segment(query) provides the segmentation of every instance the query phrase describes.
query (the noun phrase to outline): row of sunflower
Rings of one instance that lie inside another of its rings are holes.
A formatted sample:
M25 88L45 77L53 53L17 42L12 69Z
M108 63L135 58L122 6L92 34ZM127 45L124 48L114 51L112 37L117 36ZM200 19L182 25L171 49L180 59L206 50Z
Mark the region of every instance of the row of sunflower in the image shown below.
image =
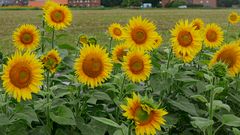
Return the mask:
M81 45L79 54L75 61L73 68L79 82L89 90L104 87L104 83L111 83L112 78L116 77L112 72L116 65L120 66L124 74L123 80L118 93L120 93L118 98L120 103L115 103L116 117L121 114L119 110L121 108L125 118L121 118L122 121L116 124L123 123L128 125L128 135L134 130L137 135L146 135L156 134L161 131L161 126L165 125L166 121L164 118L168 113L159 99L156 100L161 103L156 103L153 99L153 97L149 98L149 94L147 90L142 91L146 96L142 96L134 90L129 90L131 94L123 88L126 83L130 83L148 86L151 73L154 67L152 63L152 54L154 50L158 49L163 40L154 23L141 17L133 17L125 27L117 23L113 23L108 30L111 37L108 51L102 46L98 45L96 39L92 38L89 39L85 36L80 36L78 41ZM39 31L36 26L29 24L23 25L16 29L13 35L13 40L14 44L18 50L13 56L9 57L6 65L4 65L2 78L3 82L3 87L7 93L11 95L19 102L22 100L28 100L32 99L32 93L39 93L41 89L47 92L45 98L47 99L46 112L46 125L52 135L55 131L51 119L56 123L60 122L51 116L51 87L55 86L51 81L57 71L57 67L61 64L62 59L54 42L56 32L65 28L71 24L72 20L72 12L66 7L48 0L43 7L43 28L47 27L51 28L51 47L47 47L42 40L41 45L41 56L38 57L34 52L38 50L41 37L44 37L46 31ZM196 19L191 22L187 20L180 20L171 31L172 38L170 40L172 44L167 62L167 70L172 58L172 53L179 59L185 63L193 62L198 55L201 61L201 56L208 48L216 50L223 44L224 36L222 28L218 25L214 23L208 24L204 27L204 22L200 19ZM225 76L222 72L219 74L214 67L216 63L228 71L229 75L234 76L240 72L240 62L238 58L240 53L240 41L235 41L221 47L215 54L210 62L209 67L214 69L216 78L221 78ZM213 106L215 93L211 92L209 104L209 119L212 123L214 112ZM236 24L239 20L239 15L234 12L229 15L229 23ZM95 119L101 122L113 126L115 122L104 119ZM206 127L209 135L213 134L213 129L212 124ZM116 40L120 43L112 49L112 40ZM43 52L49 48L53 48L48 53ZM121 100L130 95L133 97L125 100ZM77 107L82 106L82 104L86 105L86 102L81 102ZM122 130L121 134L125 134Z

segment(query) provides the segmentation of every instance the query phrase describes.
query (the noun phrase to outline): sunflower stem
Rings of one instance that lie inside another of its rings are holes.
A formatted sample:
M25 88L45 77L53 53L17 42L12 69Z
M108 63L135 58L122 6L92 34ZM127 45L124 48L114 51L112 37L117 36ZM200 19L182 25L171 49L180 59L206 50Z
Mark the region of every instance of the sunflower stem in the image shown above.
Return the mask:
M50 99L50 95L49 82L50 84L49 79L49 71L47 71L46 81L46 85L47 89L46 87L47 95L47 106L46 110L47 120L47 126L50 131L51 134L50 120L50 102L49 104Z
M168 56L167 66L167 70L169 68L170 62L172 55L172 50L173 52L172 47Z
M42 23L43 30L41 34L42 39L41 44L41 50L43 54L44 52L44 38L43 38L45 34L45 28L44 30L45 26L45 22L43 18Z
M126 78L125 75L124 75L123 79L120 90L119 97L119 101L123 101L121 100L125 97L123 96L124 90L124 86ZM119 121L119 116L121 115L120 112L119 106L116 111L117 121L118 123Z
M54 49L54 41L55 33L55 29L53 27L52 36L52 49Z
M213 107L214 94L214 90L212 90L214 89L210 90L210 100L209 115L209 120L212 121L213 119L214 112ZM213 135L213 125L210 125L208 132L208 135ZM216 79L214 76L212 83L213 86L215 82L215 80Z
M109 54L111 53L112 43L113 38L111 36L109 46L108 50Z

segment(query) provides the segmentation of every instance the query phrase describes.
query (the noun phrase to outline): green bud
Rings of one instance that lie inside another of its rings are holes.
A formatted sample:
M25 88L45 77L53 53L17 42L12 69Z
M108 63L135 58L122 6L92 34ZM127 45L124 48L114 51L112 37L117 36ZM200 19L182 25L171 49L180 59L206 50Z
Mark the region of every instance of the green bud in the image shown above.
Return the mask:
M212 69L212 73L217 77L221 78L226 76L227 72L228 69L226 64L222 62L219 62L215 64Z

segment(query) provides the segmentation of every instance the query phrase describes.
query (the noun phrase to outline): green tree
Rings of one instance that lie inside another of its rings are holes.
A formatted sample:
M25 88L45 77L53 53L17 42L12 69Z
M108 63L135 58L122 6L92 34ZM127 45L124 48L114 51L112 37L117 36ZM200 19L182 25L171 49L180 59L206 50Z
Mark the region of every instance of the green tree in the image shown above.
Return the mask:
M101 2L101 6L102 5L106 7L109 7L120 6L122 2L122 0L102 0Z
M152 3L152 6L155 7L159 7L160 5L159 4L159 0L144 0L141 2L146 3Z

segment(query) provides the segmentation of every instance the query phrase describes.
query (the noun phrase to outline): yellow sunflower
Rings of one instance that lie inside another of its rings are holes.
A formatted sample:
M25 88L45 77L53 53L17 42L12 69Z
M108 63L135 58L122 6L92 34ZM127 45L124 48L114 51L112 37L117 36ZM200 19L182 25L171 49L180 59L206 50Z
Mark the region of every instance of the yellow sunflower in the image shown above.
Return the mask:
M135 17L137 18L133 18L128 22L130 23L126 26L124 34L124 39L127 41L125 42L131 46L131 48L145 50L152 50L155 42L156 37L158 36L156 31L156 27L153 23L146 19L142 19L142 17Z
M41 59L45 68L53 73L56 71L56 67L60 64L61 60L61 56L60 58L58 51L54 49L50 51L46 54L46 55L41 58L43 59Z
M125 43L124 43L117 45L113 50L112 54L112 58L115 63L119 63L123 62L123 57L126 56L128 51L129 51L129 46Z
M240 41L234 41L236 42L232 42L224 46L222 46L220 50L216 52L211 61L210 62L209 66L210 68L215 64L220 61L228 65L228 71L229 75L234 76L240 72Z
M108 29L108 31L112 38L117 40L121 40L123 37L123 28L120 24L116 23L114 23L110 25Z
M153 45L153 49L155 49L159 47L162 43L163 41L162 36L158 34L158 35L154 41L155 41Z
M36 57L33 53L27 52L23 54L18 52L16 52L12 57L8 59L7 65L4 65L3 75L2 78L3 82L3 86L7 93L11 94L19 102L20 102L22 98L23 100L32 99L32 97L31 93L37 93L40 91L40 87L42 84L42 80L44 79L42 73L44 72L42 68L43 68L42 64L41 63Z
M237 12L231 12L228 17L228 19L229 23L233 24L237 24L238 23L240 19L239 20L239 16Z
M194 27L193 28L191 24L189 24L188 20L182 21L184 20L180 20L179 23L178 22L173 30L171 30L172 39L171 37L171 39L173 51L175 54L177 58L182 59L185 63L190 62L191 62L196 55L201 49L202 47L202 42L200 34L199 36L199 31L196 31Z
M204 42L206 46L212 48L219 47L222 43L224 39L223 35L223 31L222 31L221 27L214 23L210 24L207 24L207 25L204 32Z
M204 26L204 23L202 19L198 18L197 18L193 20L192 20L191 24L195 29L196 30L203 30Z
M87 46L82 46L84 47L80 50L80 54L79 58L76 59L74 67L76 71L75 72L78 77L78 80L82 83L92 87L92 88L100 85L109 77L112 70L112 66L111 60L108 56L108 53L106 53L106 49L104 49L98 45L94 46L95 45L91 45Z
M70 24L72 21L72 14L69 8L65 6L59 5L55 6L50 7L47 11L46 9L44 16L45 20L49 26L57 30L63 29L70 25Z
M88 37L85 35L80 35L79 39L79 43L83 45L84 44L88 44Z
M30 50L36 49L38 47L40 40L40 33L36 26L35 26L31 24L25 24L23 25L22 25L14 31L13 36L13 40L14 44L18 49L23 50L23 49Z
M131 98L127 98L127 105L121 105L121 108L125 111L123 114L123 116L127 117L127 119L133 120L135 123L135 129L136 135L154 135L156 134L156 130L161 130L161 125L165 125L165 121L166 122L163 117L165 115L169 113L163 109L157 109L154 107L149 106L151 105L146 104L141 100L140 96L133 93L133 97Z
M54 2L51 0L47 0L44 4L43 6L43 10L46 11L47 10L51 7L58 6L59 4L55 2Z
M124 71L128 78L134 82L136 82L145 81L150 75L152 67L151 62L150 56L149 55L144 53L144 51L140 50L136 50L128 52L126 56L124 56L124 61L122 66Z

